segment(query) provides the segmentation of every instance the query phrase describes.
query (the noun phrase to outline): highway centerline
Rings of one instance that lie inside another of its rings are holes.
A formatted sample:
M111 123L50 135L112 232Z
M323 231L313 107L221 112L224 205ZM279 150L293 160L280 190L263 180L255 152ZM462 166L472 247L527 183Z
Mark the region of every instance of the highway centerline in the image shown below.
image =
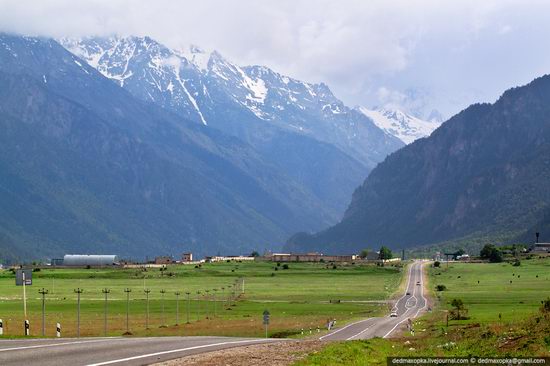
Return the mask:
M131 361L145 358L159 356L168 354L188 351L193 350L219 346L248 343L264 343L267 341L262 339L256 340L249 340L233 341L216 343L204 345L194 346L172 350L163 351L124 358L101 362L97 363L89 364L86 366L100 366L113 364L118 363Z

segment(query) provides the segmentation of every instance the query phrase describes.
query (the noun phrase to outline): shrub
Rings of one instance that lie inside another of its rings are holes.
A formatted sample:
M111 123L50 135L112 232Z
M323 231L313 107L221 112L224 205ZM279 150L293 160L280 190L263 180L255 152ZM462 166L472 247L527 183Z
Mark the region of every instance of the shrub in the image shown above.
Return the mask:
M545 300L541 301L541 304L540 311L545 314L550 314L550 297Z
M31 271L34 272L39 272L42 270L39 268L35 268Z
M336 264L333 264L332 269L337 269L337 268Z
M277 262L277 267L280 267L281 265L281 263L279 262Z
M516 267L522 266L521 265L521 263L519 259L516 259L513 263L512 265Z
M287 269L289 269L289 265L288 264L284 264L282 268L286 270Z
M433 265L434 267L439 268L441 264L440 261L435 261Z
M443 291L447 290L446 286L442 284L438 285L436 287L437 292L438 291Z

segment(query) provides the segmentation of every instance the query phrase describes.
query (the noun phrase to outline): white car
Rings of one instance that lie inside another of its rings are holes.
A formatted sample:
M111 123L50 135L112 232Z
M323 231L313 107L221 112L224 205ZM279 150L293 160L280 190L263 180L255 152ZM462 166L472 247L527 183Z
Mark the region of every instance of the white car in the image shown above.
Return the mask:
M390 314L390 317L398 317L398 315L396 311L392 311Z

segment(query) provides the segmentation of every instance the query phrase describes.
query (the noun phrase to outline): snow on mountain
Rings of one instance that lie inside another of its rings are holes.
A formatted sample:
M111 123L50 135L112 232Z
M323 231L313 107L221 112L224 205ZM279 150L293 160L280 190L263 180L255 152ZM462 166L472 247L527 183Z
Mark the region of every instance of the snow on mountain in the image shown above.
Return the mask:
M368 109L364 107L358 107L357 109L366 116L370 118L378 127L401 140L406 144L410 144L417 139L428 136L437 128L442 124L437 118L431 121L426 121L413 116L402 111L382 108L376 109Z
M373 166L391 152L404 145L391 134L379 128L362 113L348 107L333 95L327 85L303 82L280 74L264 66L240 66L226 59L218 51L208 52L196 46L179 49L171 49L148 37L133 37L94 37L79 39L61 39L60 43L70 51L86 61L93 67L140 99L153 102L173 111L184 117L237 136L250 143L252 139L250 125L267 124L290 132L308 136L322 142L331 144L368 166ZM260 135L256 140L265 138Z

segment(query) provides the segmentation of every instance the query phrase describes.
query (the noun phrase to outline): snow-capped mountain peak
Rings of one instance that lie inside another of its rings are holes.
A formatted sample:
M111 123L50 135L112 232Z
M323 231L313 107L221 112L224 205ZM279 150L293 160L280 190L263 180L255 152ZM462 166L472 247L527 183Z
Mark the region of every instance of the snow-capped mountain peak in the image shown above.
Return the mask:
M406 144L410 144L417 139L428 136L437 128L442 124L437 121L426 121L399 110L395 109L388 109L384 108L370 109L363 107L359 107L356 109L372 120L378 127L401 140Z
M93 37L81 39L61 39L60 43L67 49L138 98L155 103L186 118L236 135L248 141L258 138L249 133L250 128L256 128L263 123L270 123L269 130L273 127L283 129L287 133L297 133L334 146L368 166L372 166L383 158L387 153L401 147L402 143L399 139L380 129L366 116L348 107L334 95L326 84L312 84L282 75L265 66L241 66L227 59L217 51L206 51L196 46L183 47L172 49L148 37L131 37Z

